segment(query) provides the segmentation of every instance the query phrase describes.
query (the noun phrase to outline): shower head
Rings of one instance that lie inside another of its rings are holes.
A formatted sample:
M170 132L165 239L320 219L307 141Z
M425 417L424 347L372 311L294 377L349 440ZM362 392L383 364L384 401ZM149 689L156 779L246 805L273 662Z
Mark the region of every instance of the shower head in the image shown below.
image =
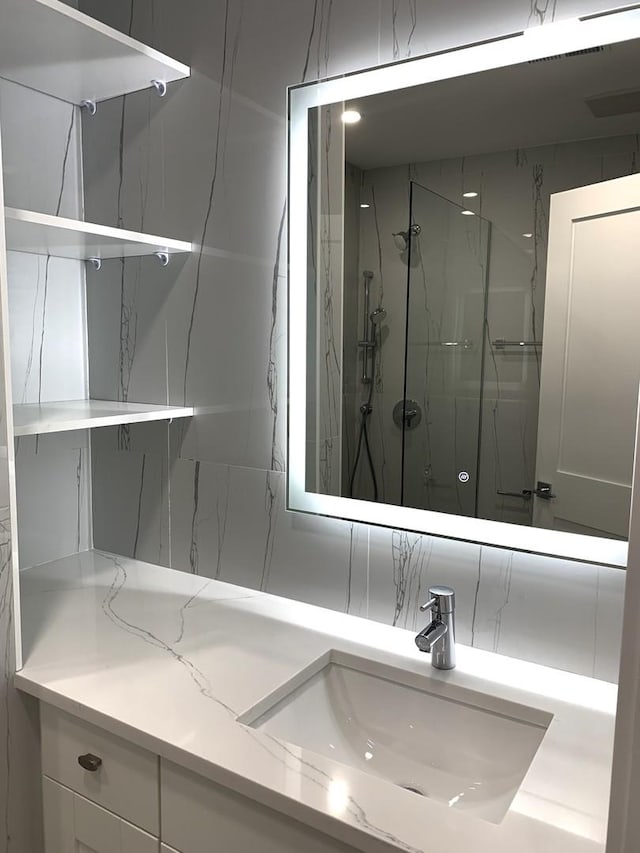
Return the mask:
M421 226L417 224L413 224L407 231L402 231L393 233L392 236L400 238L403 241L404 245L402 248L406 250L409 246L411 238L417 236L421 233Z
M379 324L386 318L387 314L386 310L382 309L383 308L379 308L371 313L370 318L371 322L375 325Z
M364 270L363 273L363 277L368 280L369 280L373 279L374 275L373 271L369 270Z

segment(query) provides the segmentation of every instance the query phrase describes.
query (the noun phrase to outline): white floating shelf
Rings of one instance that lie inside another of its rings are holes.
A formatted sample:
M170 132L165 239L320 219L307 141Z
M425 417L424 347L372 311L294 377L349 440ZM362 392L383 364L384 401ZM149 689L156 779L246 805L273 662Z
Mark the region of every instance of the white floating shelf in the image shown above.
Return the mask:
M134 403L127 403L99 400L80 400L33 404L13 405L14 436L35 435L100 427L165 420L193 416L194 410L190 407L175 407Z
M77 105L86 100L97 102L147 88L156 80L168 83L190 76L190 68L56 0L0 0L0 77Z
M155 255L161 253L169 255L192 252L191 243L63 218L35 212L5 207L6 244L8 250L36 254L41 254L78 260L123 258Z

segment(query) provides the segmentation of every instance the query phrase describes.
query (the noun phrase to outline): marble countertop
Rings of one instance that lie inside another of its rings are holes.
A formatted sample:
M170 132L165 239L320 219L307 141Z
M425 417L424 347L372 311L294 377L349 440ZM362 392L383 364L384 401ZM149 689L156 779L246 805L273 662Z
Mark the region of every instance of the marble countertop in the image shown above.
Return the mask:
M28 570L21 574L24 668L16 677L17 688L132 741L164 757L368 853L398 849L415 853L434 853L433 840L448 853L515 853L594 853L604 851L617 689L610 684L458 645L458 668L449 673L432 670L429 658L416 650L412 632L94 550ZM385 781L306 750L293 749L258 731L239 725L236 718L321 655L334 648L550 713L554 717L521 787L502 822L496 825L432 800L421 798ZM337 778L348 793L339 809L328 795L330 783Z

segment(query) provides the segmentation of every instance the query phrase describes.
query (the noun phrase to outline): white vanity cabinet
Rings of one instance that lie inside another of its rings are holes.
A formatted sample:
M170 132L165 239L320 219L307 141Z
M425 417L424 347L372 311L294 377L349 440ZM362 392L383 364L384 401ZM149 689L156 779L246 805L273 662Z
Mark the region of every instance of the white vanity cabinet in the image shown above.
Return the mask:
M159 839L155 837L45 776L43 782L43 804L45 843L45 853L158 853Z
M44 777L55 781L154 835L159 836L160 822L158 794L159 774L159 759L153 754L43 703L41 707L42 769Z
M157 756L132 744L48 705L41 704L41 727L45 853L157 853L160 841L159 760Z
M41 717L45 853L210 853L351 853L355 850L297 821L233 792L110 733L46 704L40 703Z
M204 853L209 850L224 853L347 853L356 853L354 848L343 844L305 825L250 800L169 762L161 761L162 832L164 841L181 853Z

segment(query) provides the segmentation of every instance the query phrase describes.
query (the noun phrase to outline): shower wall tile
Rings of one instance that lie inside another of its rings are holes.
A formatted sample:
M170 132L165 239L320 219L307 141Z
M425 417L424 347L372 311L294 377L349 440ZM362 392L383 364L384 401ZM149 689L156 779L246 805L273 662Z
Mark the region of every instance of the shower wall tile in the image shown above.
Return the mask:
M90 500L90 469L89 434L84 431L20 437L16 442L17 509L19 520L19 543L20 567L24 568L60 558L91 547Z

